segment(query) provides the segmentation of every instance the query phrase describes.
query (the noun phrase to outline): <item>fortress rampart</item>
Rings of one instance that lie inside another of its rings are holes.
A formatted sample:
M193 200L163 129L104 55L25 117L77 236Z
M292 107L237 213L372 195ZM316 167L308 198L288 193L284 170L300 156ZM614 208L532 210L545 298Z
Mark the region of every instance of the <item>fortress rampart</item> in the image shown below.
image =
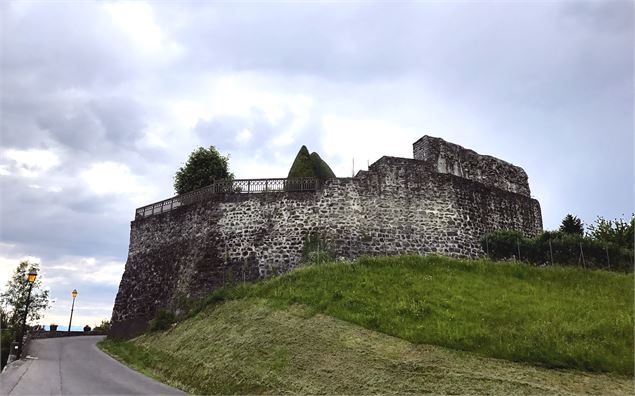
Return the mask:
M266 277L272 273L289 271L300 263L307 235L317 235L326 247L338 257L353 258L363 255L440 254L456 257L478 257L483 254L479 240L485 233L500 229L517 230L530 237L542 231L541 210L537 200L530 198L526 174L522 169L492 157L484 156L437 138L424 137L414 144L414 159L383 157L354 177L325 180L315 191L280 191L250 194L232 192L211 194L203 199L154 216L138 216L131 224L129 255L114 306L112 320L112 336L129 337L142 332L158 309L177 306L180 298L200 297L228 281L254 280Z

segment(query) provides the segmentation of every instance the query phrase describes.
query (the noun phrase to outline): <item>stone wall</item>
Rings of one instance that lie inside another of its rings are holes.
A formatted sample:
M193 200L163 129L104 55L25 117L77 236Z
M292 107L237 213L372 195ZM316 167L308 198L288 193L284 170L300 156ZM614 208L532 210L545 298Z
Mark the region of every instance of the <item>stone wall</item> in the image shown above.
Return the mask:
M425 136L413 144L414 159L425 161L429 164L431 171L450 174L477 181L486 185L529 196L530 192L527 175L523 169L491 156L481 155L472 150L466 149L459 145L447 142L440 138Z
M362 255L423 254L434 253L457 257L478 257L483 254L479 241L482 235L495 229L514 229L530 237L543 230L539 202L524 195L497 188L448 173L440 173L431 168L429 161L389 157L383 157L353 178L328 179L317 192L281 192L258 194L219 194L206 201L179 208L170 212L145 218L139 218L132 222L128 260L116 299L112 319L112 336L128 337L142 332L160 307L178 307L180 299L200 297L228 282L261 279L275 272L284 272L300 264L307 235L317 234L327 248L337 256L351 259Z

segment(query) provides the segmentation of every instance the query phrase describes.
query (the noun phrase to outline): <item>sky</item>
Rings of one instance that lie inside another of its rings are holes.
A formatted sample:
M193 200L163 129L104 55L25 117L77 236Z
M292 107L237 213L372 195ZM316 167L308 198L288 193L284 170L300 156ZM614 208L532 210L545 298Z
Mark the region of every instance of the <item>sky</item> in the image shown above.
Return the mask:
M104 1L0 2L1 25L0 80L0 285L4 285L20 259L40 262L43 285L50 290L53 303L41 324L67 324L73 288L78 290L73 323L94 325L110 316L127 255L129 232L135 208L173 196L173 175L196 147L213 145L230 157L230 168L238 178L285 177L301 144L320 154L340 177L347 177L385 155L412 158L412 143L427 133L525 168L533 196L540 201L545 229L555 229L567 212L578 216L588 225L597 217L628 217L633 211L633 34L633 1L296 2Z

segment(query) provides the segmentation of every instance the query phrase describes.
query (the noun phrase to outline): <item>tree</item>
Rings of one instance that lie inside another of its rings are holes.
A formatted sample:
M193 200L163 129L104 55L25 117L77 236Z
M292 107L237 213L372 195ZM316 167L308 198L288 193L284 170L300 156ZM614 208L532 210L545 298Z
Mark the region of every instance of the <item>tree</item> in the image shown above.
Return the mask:
M631 221L625 221L621 218L612 220L607 220L602 217L598 216L594 224L589 226L588 236L599 241L607 243L612 243L624 248L633 250L633 247L635 235L635 214L631 214Z
M576 235L583 236L584 232L583 222L577 217L570 214L567 214L563 220L559 229L561 232L572 235Z
M321 158L316 152L309 154L307 147L303 145L300 149L293 163L288 175L289 178L298 177L307 177L330 178L335 177L335 175L329 166Z
M174 177L174 187L177 194L181 194L207 186L213 183L217 180L231 180L235 177L228 169L229 156L223 157L213 145L208 148L200 147L191 153L185 165L178 170Z
M25 311L28 294L30 286L27 277L28 272L33 269L37 271L39 276L39 265L36 263L30 263L27 261L22 261L18 265L13 275L6 284L5 290L0 295L0 323L1 353L0 366L3 367L6 363L11 343L18 335L21 329L21 322ZM42 282L40 275L33 284L29 303L27 320L34 321L40 319L43 311L49 308L49 291L41 289Z
M100 324L96 326L93 330L96 331L100 331L109 332L111 327L111 323L110 320L106 319L103 319Z
M8 315L1 305L0 308L0 370L5 367L10 351L10 347L12 342L15 338L15 329L9 326Z
M0 303L3 307L7 315L7 326L17 330L20 325L26 306L29 289L29 283L27 279L27 275L29 271L34 270L38 272L38 276L33 284L29 302L27 321L35 321L40 319L43 312L49 308L49 291L42 289L41 275L39 272L39 264L26 261L22 261L18 265L13 275L7 283L4 291L0 295Z

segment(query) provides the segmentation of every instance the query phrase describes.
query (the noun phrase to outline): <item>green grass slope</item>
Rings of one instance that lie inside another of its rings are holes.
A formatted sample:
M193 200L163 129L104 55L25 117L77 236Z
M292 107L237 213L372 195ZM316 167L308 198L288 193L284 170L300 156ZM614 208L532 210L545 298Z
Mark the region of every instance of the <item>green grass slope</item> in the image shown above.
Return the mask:
M194 310L194 316L161 333L150 333L127 343L107 342L104 347L125 361L169 383L195 393L600 393L633 393L633 275L568 268L535 268L523 264L452 260L442 257L405 257L362 258L354 262L305 267L265 282L229 287L214 292Z
M104 341L102 348L139 370L161 381L193 394L405 394L409 393L462 394L630 394L633 382L622 376L554 370L489 358L429 345L418 345L328 316L314 313L305 307L296 305L279 309L272 307L266 299L247 298L209 307L195 317L180 323L166 332L148 334L127 342Z

